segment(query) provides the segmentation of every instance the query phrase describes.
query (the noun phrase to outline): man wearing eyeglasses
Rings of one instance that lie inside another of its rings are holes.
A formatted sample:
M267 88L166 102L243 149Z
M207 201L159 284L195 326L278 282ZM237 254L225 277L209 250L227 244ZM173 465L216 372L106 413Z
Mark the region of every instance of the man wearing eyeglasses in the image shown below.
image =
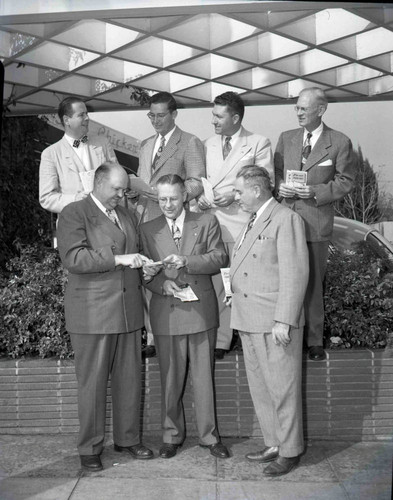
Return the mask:
M295 108L300 128L282 133L278 141L274 158L276 182L276 189L283 204L301 215L305 223L306 233L309 255L310 277L305 298L305 315L306 319L305 338L307 343L309 358L316 361L325 359L326 355L323 349L323 327L324 321L323 284L326 268L329 241L333 231L334 211L334 202L341 199L350 192L354 184L355 167L351 141L345 135L326 126L321 119L327 108L328 102L324 91L317 87L310 87L301 91ZM305 172L307 176L304 185L295 186L287 181L289 170Z
M204 150L202 142L195 136L180 129L175 123L177 115L177 104L173 96L166 92L160 92L152 96L148 115L156 134L142 142L140 151L138 175L144 182L150 186L151 190L140 193L137 205L137 211L140 217L141 223L147 222L162 215L157 198L156 182L162 176L168 174L176 174L184 180L187 197L185 201L189 202L202 193L201 177L206 175ZM145 325L148 336L148 346L144 350L144 356L148 357L156 355L148 317L146 317ZM147 296L151 292L147 291Z

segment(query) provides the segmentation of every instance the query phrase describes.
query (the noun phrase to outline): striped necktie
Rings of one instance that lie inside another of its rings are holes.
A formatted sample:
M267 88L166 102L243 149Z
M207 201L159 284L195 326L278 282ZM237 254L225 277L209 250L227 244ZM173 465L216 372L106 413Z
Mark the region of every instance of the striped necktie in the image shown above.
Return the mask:
M110 220L115 224L118 229L122 231L122 228L121 228L118 220L115 214L114 210L111 210L107 209L106 212L107 215Z
M230 152L232 148L230 142L232 138L231 136L227 136L225 139L224 145L223 148L223 156L224 160L226 159Z
M179 252L180 249L181 241L181 233L179 228L176 224L176 219L173 219L172 222L172 236Z
M160 145L157 151L153 161L152 164L152 171L153 173L156 167L156 164L158 160L161 156L164 148L165 146L165 137L163 136L162 135Z
M301 167L303 168L311 152L311 144L310 139L311 141L312 134L309 132L304 143L302 153Z

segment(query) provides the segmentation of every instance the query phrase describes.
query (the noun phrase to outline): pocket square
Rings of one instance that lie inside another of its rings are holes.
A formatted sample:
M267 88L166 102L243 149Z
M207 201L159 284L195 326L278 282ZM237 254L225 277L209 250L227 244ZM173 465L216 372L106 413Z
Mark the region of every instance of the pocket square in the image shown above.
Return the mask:
M332 166L333 164L331 159L329 159L325 161L318 164L318 166Z

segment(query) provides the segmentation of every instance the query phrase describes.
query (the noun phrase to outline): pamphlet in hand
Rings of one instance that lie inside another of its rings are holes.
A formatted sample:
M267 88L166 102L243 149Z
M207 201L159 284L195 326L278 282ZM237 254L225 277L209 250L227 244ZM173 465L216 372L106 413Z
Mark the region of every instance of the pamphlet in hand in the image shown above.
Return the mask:
M189 285L188 285L184 287L178 292L174 292L174 297L179 299L183 302L197 301L199 300L198 298L192 289Z
M230 281L230 268L220 268L222 279L224 285L225 295L226 298L232 297L232 293Z
M293 188L306 186L307 184L307 173L306 171L294 170L288 170L286 176L286 184L291 187Z
M214 202L214 192L212 184L205 178L203 177L201 177L202 184L204 189L204 194L207 199L209 203L213 204Z
M95 170L91 170L89 171L85 171L79 172L84 192L90 193L93 191L94 181Z

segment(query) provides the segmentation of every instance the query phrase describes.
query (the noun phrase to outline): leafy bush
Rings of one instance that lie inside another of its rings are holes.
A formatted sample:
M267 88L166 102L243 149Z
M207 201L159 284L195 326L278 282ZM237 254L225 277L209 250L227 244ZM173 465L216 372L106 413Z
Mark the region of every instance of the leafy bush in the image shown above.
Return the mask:
M69 336L65 330L63 300L66 274L62 267L57 251L40 246L36 244L21 248L21 255L12 259L7 265L9 276L0 280L1 285L0 292L0 355L14 358L29 355L44 357L57 356L61 358L70 357L72 352Z
M325 287L325 342L327 348L342 348L359 347L376 348L383 347L390 343L393 335L393 274L388 272L388 268L385 262L370 251L366 246L362 245L357 250L342 252L335 249L329 256Z

